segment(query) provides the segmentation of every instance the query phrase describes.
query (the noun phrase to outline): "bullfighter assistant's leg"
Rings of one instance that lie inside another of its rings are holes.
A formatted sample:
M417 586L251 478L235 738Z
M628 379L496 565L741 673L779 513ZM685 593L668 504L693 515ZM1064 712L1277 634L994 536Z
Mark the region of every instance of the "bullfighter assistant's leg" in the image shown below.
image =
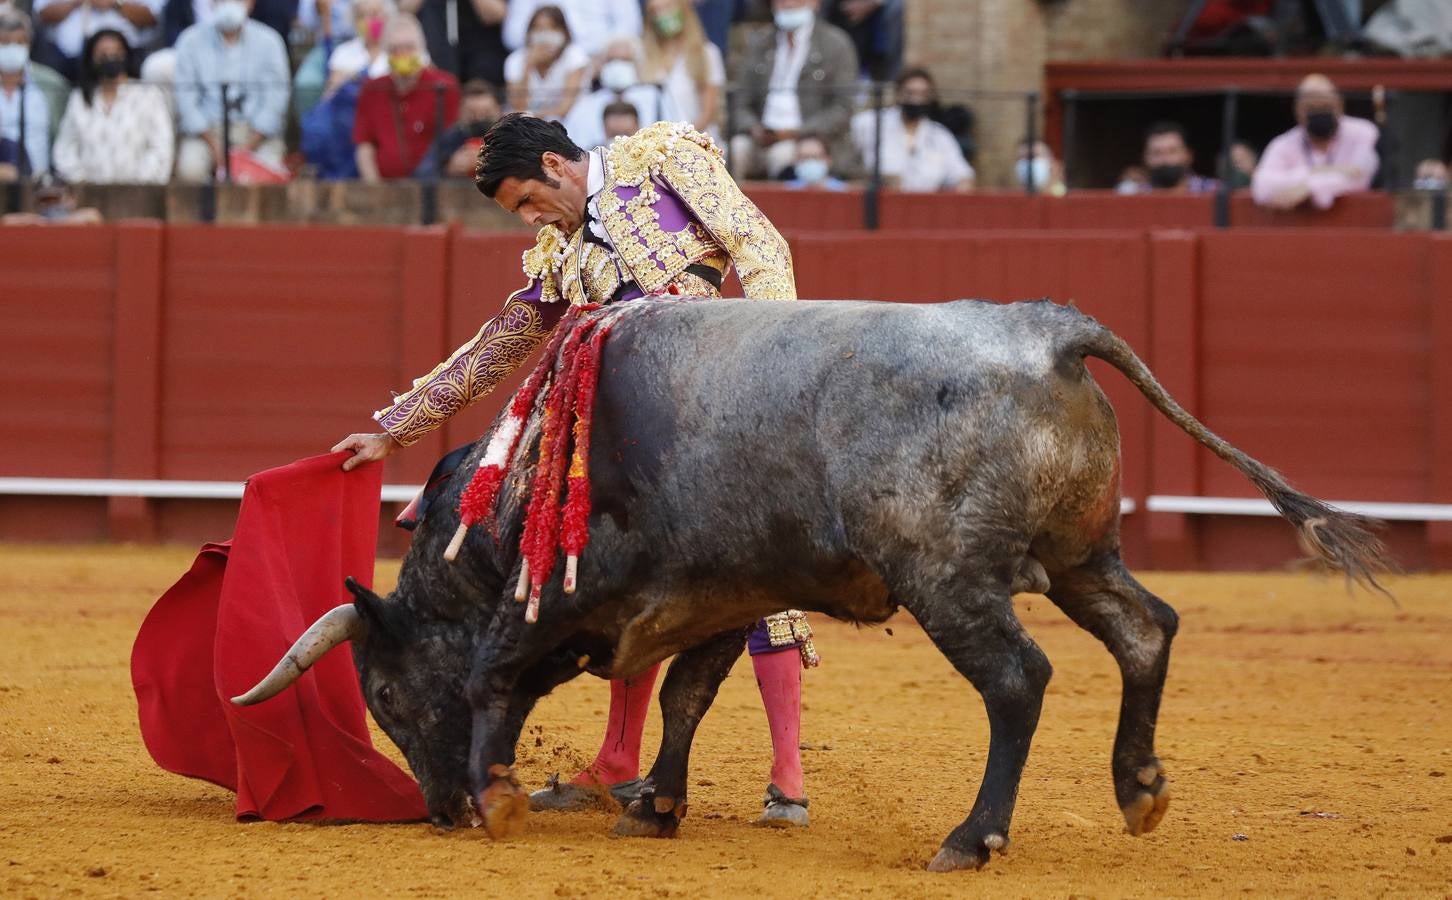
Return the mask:
M1154 749L1156 723L1169 661L1170 646L1179 622L1174 610L1139 584L1124 567L1117 552L1106 552L1078 568L1053 575L1048 597L1079 625L1104 642L1120 667L1124 689L1112 760L1112 770L1117 800L1131 834L1138 835L1153 830L1165 814L1171 793Z
M764 619L753 628L748 644L758 687L769 727L773 753L773 763L760 824L788 826L806 826L809 821L800 753L801 689L802 671L800 646L795 642L779 645L772 644L767 623Z

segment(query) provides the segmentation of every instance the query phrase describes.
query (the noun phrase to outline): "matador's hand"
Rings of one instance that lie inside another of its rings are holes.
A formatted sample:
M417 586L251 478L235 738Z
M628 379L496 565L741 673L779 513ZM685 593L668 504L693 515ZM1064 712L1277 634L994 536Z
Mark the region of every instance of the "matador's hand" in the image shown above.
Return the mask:
M349 471L364 463L381 461L400 447L393 437L385 432L379 434L352 434L335 445L330 452L339 452L345 450L352 450L354 455L342 464L343 471Z

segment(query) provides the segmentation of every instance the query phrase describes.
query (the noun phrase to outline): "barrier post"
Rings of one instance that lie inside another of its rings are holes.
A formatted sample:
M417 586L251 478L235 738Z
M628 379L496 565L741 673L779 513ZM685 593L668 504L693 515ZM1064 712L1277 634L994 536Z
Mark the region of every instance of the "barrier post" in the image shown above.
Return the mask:
M1452 305L1446 301L1452 294L1452 235L1432 234L1428 242L1429 259L1427 286L1425 293L1430 325L1428 362L1429 366L1430 456L1432 463L1430 477L1430 501L1434 503L1452 503L1452 443L1452 353L1444 352L1452 343ZM1427 522L1427 534L1429 561L1434 569L1452 569L1452 521Z
M1070 176L1071 161L1076 150L1078 97L1078 91L1071 89L1062 92L1063 120L1061 158L1061 175L1066 188L1072 184Z
M1037 125L1036 121L1039 96L1037 92L1032 91L1025 94L1025 140L1027 144L1028 158L1031 162L1034 158L1034 147L1037 140ZM1026 194L1033 197L1038 191L1038 187L1035 183L1032 162L1027 167L1027 178L1024 185Z
M872 91L873 99L872 108L874 113L873 156L873 164L869 173L867 188L864 192L864 227L871 232L879 228L881 189L882 116L884 93L883 82L874 81Z
M159 477L160 443L162 297L165 226L158 222L131 221L116 226L115 328L112 361L112 431L110 476L123 479L151 479ZM112 540L149 541L155 538L155 516L152 502L144 497L109 497L107 505L108 530Z
M1198 409L1200 345L1199 288L1199 238L1187 231L1165 231L1150 234L1150 294L1154 303L1151 317L1148 362L1163 386L1193 415ZM1197 496L1200 486L1197 445L1169 420L1157 415L1151 417L1149 472L1147 495ZM1199 562L1194 527L1187 513L1145 511L1151 565L1156 568L1193 569Z
M1227 228L1230 224L1230 210L1231 188L1229 174L1231 170L1231 149L1236 140L1236 124L1238 100L1238 92L1235 87L1226 88L1222 112L1222 142L1218 169L1221 176L1215 199L1214 210L1214 225L1218 228Z

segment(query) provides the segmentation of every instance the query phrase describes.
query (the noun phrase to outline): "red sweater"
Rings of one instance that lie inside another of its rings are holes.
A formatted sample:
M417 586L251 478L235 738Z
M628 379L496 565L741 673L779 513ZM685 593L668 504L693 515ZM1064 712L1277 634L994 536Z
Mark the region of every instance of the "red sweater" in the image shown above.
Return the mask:
M375 147L379 172L384 179L411 177L423 156L437 136L456 121L460 95L456 78L430 65L422 70L415 86L407 94L399 94L391 76L383 76L369 80L363 85L357 105L352 138L355 145L367 143Z

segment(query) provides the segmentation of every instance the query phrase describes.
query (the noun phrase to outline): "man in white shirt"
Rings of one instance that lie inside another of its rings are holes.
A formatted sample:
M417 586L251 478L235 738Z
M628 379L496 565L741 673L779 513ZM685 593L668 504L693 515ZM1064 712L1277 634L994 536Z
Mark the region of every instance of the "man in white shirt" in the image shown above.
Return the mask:
M832 156L843 171L855 172L857 156L849 139L849 123L856 90L857 56L850 39L843 31L817 18L818 0L772 0L774 31L749 35L730 70L738 76L739 88L732 97L731 165L737 178L763 174L774 178L795 161L797 136L808 131L821 136L832 148Z
M923 68L908 68L897 79L897 105L881 110L880 138L872 109L859 113L852 119L852 136L868 171L872 170L879 141L881 149L881 174L886 186L912 192L965 191L974 188L975 173L965 158L957 140L947 128L928 117L936 101L936 89L931 74Z
M508 49L515 50L523 46L529 21L539 7L547 5L557 6L563 12L574 43L592 56L601 53L613 39L624 37L639 39L643 33L640 0L510 0L502 27L503 42Z
M56 68L72 80L78 75L77 63L85 41L89 36L102 29L115 29L125 36L129 45L136 48L145 48L153 42L166 0L35 0L33 11L37 20L44 28L44 35L63 59L53 61Z

